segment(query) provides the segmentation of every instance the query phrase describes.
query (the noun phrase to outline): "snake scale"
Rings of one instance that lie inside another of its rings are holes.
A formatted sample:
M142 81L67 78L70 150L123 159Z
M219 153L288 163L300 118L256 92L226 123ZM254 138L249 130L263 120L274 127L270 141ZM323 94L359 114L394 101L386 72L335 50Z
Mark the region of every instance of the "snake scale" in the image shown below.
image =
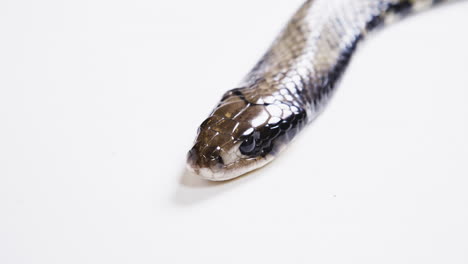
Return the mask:
M363 40L369 32L409 15L450 0L307 0L294 15L270 48L239 85L238 87L226 92L217 106L199 128L195 144L188 154L187 163L189 170L205 179L217 181L229 180L261 167L273 160L306 124L314 120L324 107L334 91L359 42Z

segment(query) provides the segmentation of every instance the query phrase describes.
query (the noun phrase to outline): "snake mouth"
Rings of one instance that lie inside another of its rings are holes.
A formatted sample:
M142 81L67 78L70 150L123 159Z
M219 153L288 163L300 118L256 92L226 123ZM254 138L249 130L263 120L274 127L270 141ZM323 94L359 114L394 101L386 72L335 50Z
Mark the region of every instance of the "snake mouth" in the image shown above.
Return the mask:
M263 158L250 159L248 160L250 164L248 165L228 166L221 168L205 167L201 167L189 161L187 163L187 169L191 172L195 174L204 179L212 181L224 181L233 179L265 166L267 164L274 158L271 157L261 157Z
M231 161L233 154L227 156L223 156L211 157L209 160L198 154L195 148L194 148L189 151L187 158L187 169L191 172L206 180L215 181L226 181L240 176L264 166L274 159L273 155L260 156L256 157L246 157ZM230 162L225 165L224 161L229 160Z

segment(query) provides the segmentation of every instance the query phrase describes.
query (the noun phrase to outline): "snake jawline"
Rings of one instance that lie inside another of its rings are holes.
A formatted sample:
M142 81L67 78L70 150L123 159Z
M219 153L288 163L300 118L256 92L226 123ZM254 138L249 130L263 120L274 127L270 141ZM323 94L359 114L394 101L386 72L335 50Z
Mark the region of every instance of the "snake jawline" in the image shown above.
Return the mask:
M266 165L287 145L304 126L318 115L326 104L347 66L358 45L368 33L405 16L430 7L445 0L309 0L299 9L266 53L236 89L227 92L210 115L201 125L194 145L188 155L188 169L206 179L219 181L231 179Z

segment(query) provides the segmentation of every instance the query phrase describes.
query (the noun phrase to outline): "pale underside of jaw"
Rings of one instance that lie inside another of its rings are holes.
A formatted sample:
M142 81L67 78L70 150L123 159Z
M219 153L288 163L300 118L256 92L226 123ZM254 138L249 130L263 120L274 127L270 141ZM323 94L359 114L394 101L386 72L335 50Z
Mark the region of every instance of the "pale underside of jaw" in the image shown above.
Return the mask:
M247 173L255 170L264 166L270 162L274 159L273 155L268 155L258 159L249 160L248 164L242 164L238 163L233 166L228 166L224 168L217 169L209 168L203 168L195 167L191 164L187 164L187 168L188 170L204 179L212 181L226 181L243 175Z
M240 144L235 146L230 150L223 153L221 155L223 159L229 165L217 168L202 168L196 165L197 164L187 163L187 169L191 172L195 174L204 179L212 181L225 181L230 180L248 173L255 170L263 167L269 163L281 152L283 152L287 145L283 144L276 148L275 154L268 154L264 157L250 158L241 154L239 148Z

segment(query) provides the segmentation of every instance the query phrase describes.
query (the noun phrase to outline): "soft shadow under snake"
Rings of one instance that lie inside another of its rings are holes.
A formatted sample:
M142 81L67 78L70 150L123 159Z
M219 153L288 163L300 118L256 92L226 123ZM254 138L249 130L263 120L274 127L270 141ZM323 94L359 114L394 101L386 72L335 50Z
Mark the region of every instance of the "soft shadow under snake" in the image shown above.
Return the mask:
M223 193L232 189L235 187L252 180L257 178L250 174L255 174L255 171L254 171L243 176L232 180L219 182L214 182L205 180L194 174L185 169L184 169L180 176L178 185L176 189L173 201L176 204L182 206L188 206L204 201L208 200L213 197L219 194Z

